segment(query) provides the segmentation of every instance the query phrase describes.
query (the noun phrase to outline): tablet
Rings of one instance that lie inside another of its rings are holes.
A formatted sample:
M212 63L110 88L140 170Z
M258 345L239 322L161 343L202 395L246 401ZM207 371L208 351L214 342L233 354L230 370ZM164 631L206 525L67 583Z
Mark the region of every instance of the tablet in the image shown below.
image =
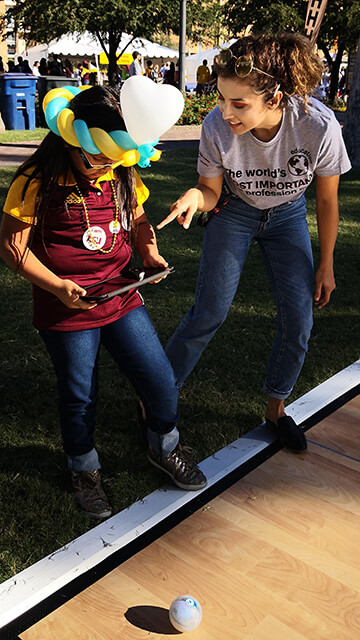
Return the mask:
M166 276L174 271L174 267L158 267L154 268L146 267L136 269L126 269L119 274L108 279L104 280L88 285L82 285L87 292L86 296L81 296L81 299L88 302L101 302L106 301L116 296L137 288L142 285L153 282Z

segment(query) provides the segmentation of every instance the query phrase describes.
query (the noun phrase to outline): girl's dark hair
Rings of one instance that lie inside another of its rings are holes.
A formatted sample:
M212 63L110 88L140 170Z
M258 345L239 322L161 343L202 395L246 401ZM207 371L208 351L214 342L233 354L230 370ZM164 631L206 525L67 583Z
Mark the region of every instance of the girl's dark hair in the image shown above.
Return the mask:
M272 76L271 78L254 70L244 79L251 87L255 93L264 94L264 101L271 99L278 83L283 94L280 106L285 107L290 97L295 95L303 99L305 111L308 97L318 84L324 68L320 58L307 38L299 34L283 33L275 35L250 35L239 39L229 48L234 56L225 67L219 64L216 57L214 61L214 68L218 76L226 78L238 78L235 71L235 61L240 56L251 56L254 66Z
M28 187L32 180L37 179L40 183L35 202L34 220L36 219L38 225L43 223L54 190L61 176L67 181L73 173L76 175L67 146L63 139L50 131L39 146L35 153L21 165L15 173L14 180L20 175L27 176L22 195L23 201ZM71 101L68 107L75 113L75 118L84 120L89 128L96 127L109 131L126 129L120 110L118 93L113 88L98 86L79 92ZM134 173L132 167L125 167L119 166L114 171L117 197L120 207L125 214L130 232L131 239L134 240L133 210L136 206L134 183Z

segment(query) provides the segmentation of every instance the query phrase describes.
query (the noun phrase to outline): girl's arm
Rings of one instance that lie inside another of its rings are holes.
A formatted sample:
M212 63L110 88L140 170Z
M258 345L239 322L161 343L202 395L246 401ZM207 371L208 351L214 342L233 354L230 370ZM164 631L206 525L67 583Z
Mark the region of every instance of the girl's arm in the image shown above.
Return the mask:
M63 304L69 308L78 309L89 309L96 305L85 302L79 299L79 296L87 294L85 289L68 279L61 279L51 271L42 263L38 259L27 246L29 239L31 229L31 225L24 223L12 216L4 213L0 229L0 255L10 268L21 275L32 283L51 293L59 298Z
M194 215L198 211L209 211L213 209L217 203L221 194L223 179L223 173L219 176L210 178L199 176L198 184L184 193L170 208L171 212L166 218L157 225L157 229L161 229L177 218L178 223L183 226L184 229L188 229Z
M331 293L336 287L333 269L333 254L337 235L339 215L338 212L338 192L339 176L326 177L316 176L316 205L317 221L320 250L320 263L317 270L315 278L316 282L315 287L314 299L316 304L319 309L325 306L329 301Z
M168 264L166 261L159 253L155 233L153 227L149 222L142 206L138 206L135 212L134 220L137 228L136 233L135 249L139 254L143 262L143 266L152 267L163 266L167 268Z

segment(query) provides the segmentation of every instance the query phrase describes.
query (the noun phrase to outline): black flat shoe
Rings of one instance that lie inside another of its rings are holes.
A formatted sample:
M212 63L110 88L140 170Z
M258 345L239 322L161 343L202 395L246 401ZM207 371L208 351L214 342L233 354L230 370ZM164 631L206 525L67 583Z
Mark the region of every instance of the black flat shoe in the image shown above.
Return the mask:
M266 425L278 434L281 444L286 448L295 453L299 453L304 452L307 448L307 442L304 434L302 430L290 416L283 416L278 419L277 424L266 418Z

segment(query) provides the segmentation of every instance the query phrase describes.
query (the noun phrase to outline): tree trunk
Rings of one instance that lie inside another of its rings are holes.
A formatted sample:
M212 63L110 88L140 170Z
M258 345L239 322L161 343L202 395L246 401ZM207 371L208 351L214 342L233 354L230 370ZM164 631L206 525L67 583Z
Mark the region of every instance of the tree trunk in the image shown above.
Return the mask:
M117 86L118 79L117 60L117 56L116 56L118 44L118 40L109 39L109 43L108 66L108 81L110 86L115 87Z
M354 71L348 104L344 119L343 134L344 139L353 168L360 169L360 38L359 38L356 58Z

